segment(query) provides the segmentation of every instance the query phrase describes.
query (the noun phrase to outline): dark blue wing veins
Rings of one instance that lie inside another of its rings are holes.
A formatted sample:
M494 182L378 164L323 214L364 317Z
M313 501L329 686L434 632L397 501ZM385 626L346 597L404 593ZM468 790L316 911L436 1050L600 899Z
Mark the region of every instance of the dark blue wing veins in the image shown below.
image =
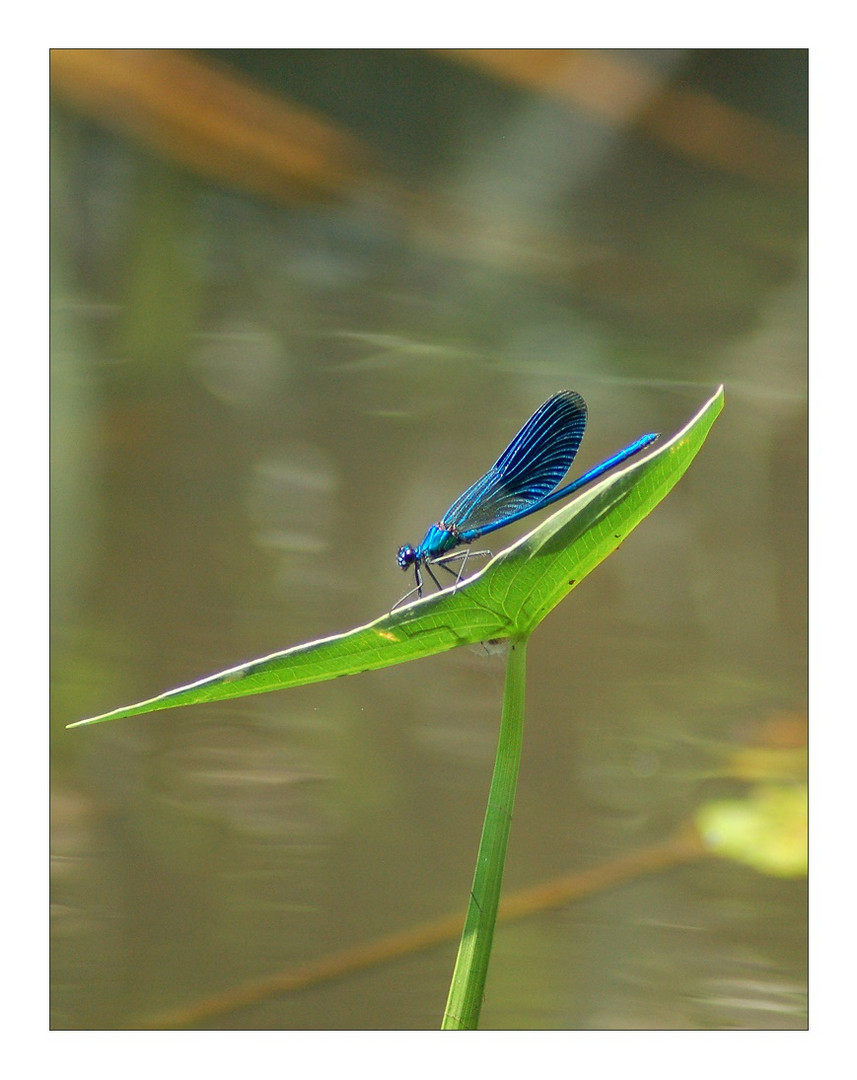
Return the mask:
M554 490L568 470L576 455L586 426L587 408L583 398L574 391L562 391L552 396L532 415L492 467L453 502L440 521L430 527L419 546L402 545L397 554L398 565L404 570L414 566L416 586L412 591L422 595L421 565L425 567L435 584L441 587L430 564L444 565L447 560L462 559L462 569L468 553L454 553L454 549L526 516L570 494L649 445L658 435L646 435L562 489Z
M583 398L575 392L563 391L550 398L534 413L487 473L467 489L446 511L440 524L462 538L459 542L467 543L479 536L484 527L535 505L552 491L567 472L577 453L586 426L587 408Z

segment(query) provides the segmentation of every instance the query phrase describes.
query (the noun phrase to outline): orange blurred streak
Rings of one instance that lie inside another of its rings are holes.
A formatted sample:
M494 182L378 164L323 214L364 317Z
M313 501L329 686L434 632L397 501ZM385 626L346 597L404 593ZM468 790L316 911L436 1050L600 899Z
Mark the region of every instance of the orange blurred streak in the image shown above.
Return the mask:
M730 107L704 91L665 85L657 74L625 57L621 59L599 50L470 49L472 50L439 50L450 59L481 68L507 82L541 92L612 124L628 125L647 134L676 153L743 178L759 182L798 186L806 184L807 150L804 140L757 118Z
M167 157L220 182L289 202L333 196L355 181L367 157L358 141L332 128L311 113L257 89L228 72L176 50L57 49L51 51L51 87L57 98L110 128L139 140Z
M727 775L749 782L770 782L780 780L805 781L807 776L808 750L807 715L793 711L779 710L771 713L753 729L745 742L734 748L728 756Z
M454 940L460 935L466 915L462 912L398 932L309 961L295 968L244 984L137 1024L138 1028L153 1029L189 1027L252 1004L365 970L426 948ZM509 895L501 901L497 922L513 921L564 905L649 874L659 873L703 858L706 853L696 829L688 822L665 842L623 856L609 863L594 866Z

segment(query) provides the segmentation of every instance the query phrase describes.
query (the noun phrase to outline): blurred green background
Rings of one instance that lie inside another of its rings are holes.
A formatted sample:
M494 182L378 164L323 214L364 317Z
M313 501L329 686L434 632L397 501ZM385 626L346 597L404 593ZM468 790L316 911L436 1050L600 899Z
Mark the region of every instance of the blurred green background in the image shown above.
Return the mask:
M394 560L485 469L542 399L567 386L585 395L591 415L577 466L582 471L649 429L671 434L724 382L727 407L686 478L635 534L552 615L531 642L523 767L505 880L508 892L641 852L668 839L711 800L742 798L799 756L806 725L806 52L802 50L174 51L61 50L52 52L52 1027L72 1029L160 1025L172 1011L465 906L500 718L503 659L472 649L352 679L69 732L64 725L256 656L370 621L409 587ZM704 858L622 883L498 929L481 1026L488 1028L805 1028L806 882L727 859ZM200 1027L420 1030L439 1026L456 948L453 940L363 970L210 1014Z

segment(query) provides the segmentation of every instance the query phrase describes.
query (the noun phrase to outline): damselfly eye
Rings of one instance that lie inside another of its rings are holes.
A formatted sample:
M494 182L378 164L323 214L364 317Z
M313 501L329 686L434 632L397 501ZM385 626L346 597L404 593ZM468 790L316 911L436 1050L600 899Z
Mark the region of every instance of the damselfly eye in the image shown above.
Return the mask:
M416 551L409 545L402 545L397 552L397 562L400 568L404 570L408 569L416 560Z

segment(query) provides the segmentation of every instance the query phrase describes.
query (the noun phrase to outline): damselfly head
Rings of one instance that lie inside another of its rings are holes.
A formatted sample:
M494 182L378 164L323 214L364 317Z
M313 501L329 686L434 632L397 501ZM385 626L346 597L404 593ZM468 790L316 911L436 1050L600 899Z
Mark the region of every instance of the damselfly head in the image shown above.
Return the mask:
M406 570L417 561L417 555L415 549L410 545L404 545L399 548L396 556L398 565L401 569Z

